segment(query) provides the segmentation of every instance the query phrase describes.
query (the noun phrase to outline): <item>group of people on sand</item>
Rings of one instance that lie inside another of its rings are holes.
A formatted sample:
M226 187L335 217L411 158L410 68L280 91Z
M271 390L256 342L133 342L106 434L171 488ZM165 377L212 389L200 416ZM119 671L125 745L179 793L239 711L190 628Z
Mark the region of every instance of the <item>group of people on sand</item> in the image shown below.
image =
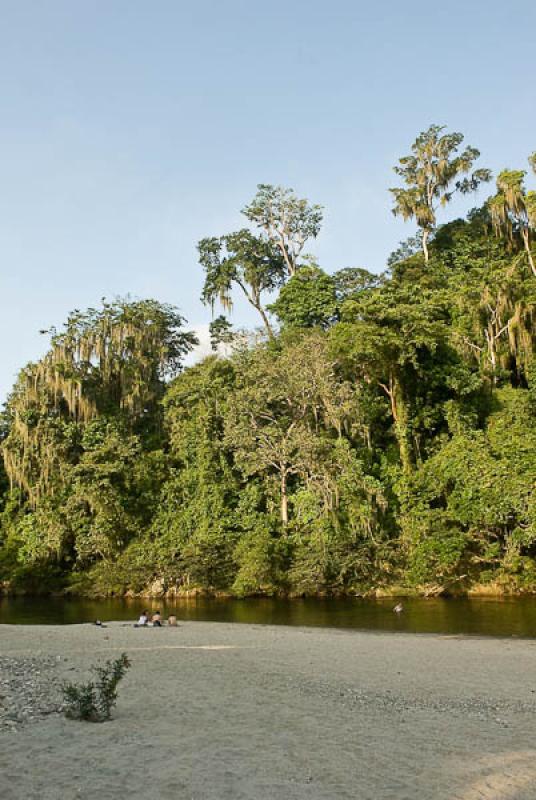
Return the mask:
M156 610L151 616L147 610L143 610L135 626L136 627L162 627L164 621L159 610ZM168 615L167 624L169 626L177 627L177 619L175 615Z

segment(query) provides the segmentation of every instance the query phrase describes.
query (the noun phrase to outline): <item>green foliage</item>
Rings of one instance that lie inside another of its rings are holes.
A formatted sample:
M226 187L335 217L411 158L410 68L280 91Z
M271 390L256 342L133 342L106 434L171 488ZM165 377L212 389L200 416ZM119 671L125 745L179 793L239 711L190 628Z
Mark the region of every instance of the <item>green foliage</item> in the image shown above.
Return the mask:
M534 554L536 541L534 506L531 489L536 479L536 429L527 390L506 388L497 392L484 431L458 425L452 437L445 440L441 448L418 471L407 484L405 502L407 511L402 524L409 554L410 576L419 583L434 582L454 582L476 578L482 570L499 581L515 586L518 575Z
M212 590L228 588L233 579L233 553L237 535L237 525L234 509L237 503L238 480L233 469L232 458L224 443L224 420L235 378L232 363L212 357L184 373L170 387L165 402L165 420L169 443L170 474L162 489L162 497L149 535L157 542L158 573L169 583L187 589L209 586Z
M263 294L280 288L288 277L294 275L301 264L299 260L306 241L318 235L322 219L322 211L320 206L309 204L307 200L298 198L291 189L260 184L256 195L251 203L242 210L247 219L260 229L260 234L256 235L246 228L224 236L204 238L198 243L199 261L205 273L205 280L201 297L202 301L213 308L217 299L226 311L232 310L232 289L237 286L260 315L267 335L273 341L274 332L263 303ZM217 340L221 334L228 332L221 316L218 323L211 329Z
M406 585L425 592L464 591L484 582L509 591L536 591L536 286L531 269L534 195L524 187L524 172L501 172L496 196L466 217L437 227L436 207L490 177L485 169L473 171L476 149L461 149L462 137L434 126L420 136L397 168L405 186L394 191L397 211L418 221L426 258L411 240L390 257L389 272L376 276L359 267L326 274L302 251L320 230L322 210L286 189L263 184L243 213L254 227L198 243L205 278L203 301L229 309L238 288L260 314L267 336L252 338L235 334L225 316L216 317L211 326L213 346L226 357L211 356L182 372L182 360L195 341L174 308L149 301L121 301L70 315L64 330L51 332L51 348L42 360L23 369L0 421L0 438L5 468L0 473L0 585L10 591L64 589L96 595L154 591L253 594L375 591L383 587ZM79 701L91 705L93 690L86 688ZM272 325L270 311L278 317L280 331Z
M269 306L269 310L277 316L282 325L301 328L321 327L326 328L336 320L338 309L338 304L336 294L336 285L334 279L315 266L304 266L297 272L281 290L276 302Z
M281 538L278 514L267 512L265 494L260 483L250 481L242 492L237 510L237 517L240 527L240 532L234 552L236 571L232 589L237 596L256 594L273 594L285 586L286 579L288 542Z
M392 268L398 264L405 262L420 251L421 241L418 236L412 236L401 242L399 242L399 246L390 254L387 260L387 267Z
M131 665L128 656L124 653L114 661L108 660L104 666L96 666L92 668L96 675L96 680L83 684L64 684L63 689L65 715L69 718L83 721L102 722L109 720L113 709L117 701L117 687Z
M374 274L363 268L358 267L356 268L344 268L334 273L333 278L336 296L339 305L349 298L354 297L371 289L378 287L383 281L384 276Z
M223 314L212 320L209 327L211 347L212 351L217 351L220 345L228 345L233 342L234 336L232 329L232 325Z
M203 302L213 308L217 299L225 310L232 310L232 286L238 286L248 301L260 314L268 335L273 337L273 332L262 303L262 293L273 291L283 284L286 272L285 263L280 253L270 240L265 240L254 235L245 228L237 232L218 238L204 238L198 244L199 260L205 272L205 280L201 298Z

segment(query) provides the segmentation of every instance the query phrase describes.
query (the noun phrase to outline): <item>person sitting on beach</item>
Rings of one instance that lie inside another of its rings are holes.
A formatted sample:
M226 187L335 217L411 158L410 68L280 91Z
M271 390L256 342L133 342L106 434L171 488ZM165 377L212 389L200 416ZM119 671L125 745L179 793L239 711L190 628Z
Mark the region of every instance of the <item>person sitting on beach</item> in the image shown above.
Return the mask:
M147 626L148 622L148 610L143 610L139 618L137 624L136 622L135 627L142 627Z
M162 618L160 613L161 612L157 610L152 616L151 620L153 627L161 627L162 623Z
M170 615L168 618L167 622L168 626L172 626L176 627L177 625L177 619L175 615Z

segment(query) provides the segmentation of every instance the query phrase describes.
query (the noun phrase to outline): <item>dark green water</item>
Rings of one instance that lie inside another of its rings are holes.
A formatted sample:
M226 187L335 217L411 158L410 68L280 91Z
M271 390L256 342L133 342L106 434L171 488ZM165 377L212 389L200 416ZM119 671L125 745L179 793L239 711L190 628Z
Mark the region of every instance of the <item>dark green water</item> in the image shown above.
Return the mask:
M221 600L204 598L176 601L111 599L94 601L81 599L35 598L0 598L0 623L23 624L66 624L113 620L136 620L142 609L161 610L163 614L174 613L179 619L223 622L312 626L404 632L536 637L536 598L478 599L402 599L404 610L399 616L392 611L397 599L366 600L353 598L343 599L300 599L286 600L269 598L236 600Z

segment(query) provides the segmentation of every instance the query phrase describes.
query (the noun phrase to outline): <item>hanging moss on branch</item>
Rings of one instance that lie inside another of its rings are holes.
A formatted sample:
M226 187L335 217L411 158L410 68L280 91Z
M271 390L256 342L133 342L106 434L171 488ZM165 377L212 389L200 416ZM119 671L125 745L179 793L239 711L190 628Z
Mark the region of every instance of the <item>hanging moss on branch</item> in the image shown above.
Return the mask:
M33 504L55 483L62 486L65 476L62 468L65 463L76 463L80 452L79 439L85 423L102 415L120 415L132 428L141 417L155 411L164 393L165 383L179 372L184 358L197 341L193 334L182 330L185 320L173 307L151 300L135 301L119 300L112 303L103 302L103 308L72 312L62 332L50 328L51 348L41 361L29 365L22 371L8 404L10 432L3 445L5 466L12 485L22 486Z

